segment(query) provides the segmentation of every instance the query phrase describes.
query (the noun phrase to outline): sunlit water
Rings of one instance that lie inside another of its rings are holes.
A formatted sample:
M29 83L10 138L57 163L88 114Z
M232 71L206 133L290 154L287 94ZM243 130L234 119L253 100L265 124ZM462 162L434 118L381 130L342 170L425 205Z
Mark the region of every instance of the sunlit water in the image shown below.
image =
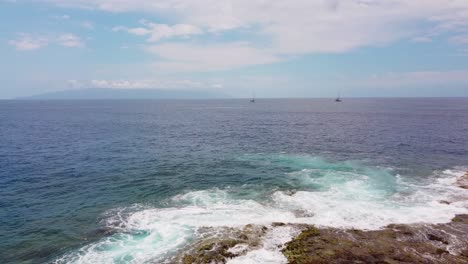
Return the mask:
M0 101L0 192L0 230L2 234L0 257L1 262L116 263L158 263L167 262L207 232L216 233L227 227L242 227L247 224L259 224L269 226L274 222L315 224L324 227L377 229L391 223L447 223L455 214L468 213L465 190L455 186L455 182L468 168L468 99L350 99L338 104L330 100L295 100L259 100L254 105L242 100L180 101ZM263 239L263 246L233 260L229 263L283 263L285 259L278 249L298 232L291 226L271 228ZM446 200L455 201L449 204L439 203Z

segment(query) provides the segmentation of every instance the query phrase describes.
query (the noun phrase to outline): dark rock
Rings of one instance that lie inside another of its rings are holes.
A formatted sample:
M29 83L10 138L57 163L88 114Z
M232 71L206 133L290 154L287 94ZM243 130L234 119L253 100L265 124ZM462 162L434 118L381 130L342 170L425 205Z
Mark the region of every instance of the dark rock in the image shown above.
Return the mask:
M182 256L176 257L176 263L190 264L215 263L226 263L228 259L244 254L246 250L234 251L229 250L239 245L245 245L249 250L257 248L261 245L261 237L265 234L268 229L266 226L254 225L248 224L242 229L230 229L226 230L226 234L219 236L205 238L195 243L191 249Z
M303 232L287 244L282 251L290 263L295 264L318 263L443 263L468 263L468 219L468 215L458 215L451 223L435 225L401 225L397 224L389 225L384 229L375 231L349 230L343 230L332 228L319 229L312 226L305 228ZM456 243L445 237L457 237Z
M468 173L467 171L464 175L459 178L458 177L457 184L458 186L465 189L468 189Z
M429 233L427 236L429 240L436 241L446 244L448 244L447 240L440 236L433 234Z
M448 251L444 249L438 248L436 251L436 253L440 255L440 254L449 253Z
M185 255L182 259L182 263L185 264L191 264L196 262L196 260L193 256L189 255Z
M236 257L236 255L228 251L229 249L242 242L243 241L237 240L233 240L230 239L226 240L222 240L215 242L202 245L198 248L191 254L185 254L181 261L185 264L189 264L194 263L198 264L203 263L225 263L228 258Z
M464 214L466 215L456 215L455 218L452 219L452 223L453 222L459 223L466 224L468 225L468 215Z
M280 222L274 222L271 224L272 226L273 227L285 226L287 224Z
M294 196L292 195L296 194L297 191L295 190L287 190L283 192L285 193L285 194L289 196Z
M245 234L240 234L239 237L239 239L243 240L247 240L248 238L249 237Z
M389 228L400 233L404 235L411 236L415 235L414 234L414 233L410 226L398 224L392 224L387 226L387 228Z

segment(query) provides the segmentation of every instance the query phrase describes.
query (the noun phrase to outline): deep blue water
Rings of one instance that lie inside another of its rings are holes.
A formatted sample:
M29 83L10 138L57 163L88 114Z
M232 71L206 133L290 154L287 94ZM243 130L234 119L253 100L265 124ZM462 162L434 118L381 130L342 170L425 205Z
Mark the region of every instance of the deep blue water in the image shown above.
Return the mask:
M339 179L352 172L378 177L375 184L385 184L385 191L394 194L400 186L386 183L398 175L418 181L430 178L438 171L468 166L468 98L435 98L431 99L347 99L342 103L336 103L329 99L259 99L254 105L246 100L160 100L70 101L0 101L0 263L41 263L55 260L89 245L112 235L105 223L117 208L135 208L139 206L151 208L182 207L170 204L177 195L199 191L236 189L236 196L262 203L274 190L319 190L330 186L320 180L305 184L302 177L284 179L296 172L306 172L314 177L324 177L331 171L342 172ZM110 262L133 262L138 258L125 253L119 253L122 258Z

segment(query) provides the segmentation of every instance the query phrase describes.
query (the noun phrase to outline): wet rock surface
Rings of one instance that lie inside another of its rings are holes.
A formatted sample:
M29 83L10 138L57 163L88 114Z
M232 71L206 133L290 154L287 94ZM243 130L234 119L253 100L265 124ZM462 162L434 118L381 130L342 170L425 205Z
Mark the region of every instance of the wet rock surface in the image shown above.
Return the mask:
M464 175L457 180L457 185L461 187L461 188L468 189L468 170Z
M287 244L282 251L287 258L289 263L295 264L318 263L444 263L468 263L468 214L455 216L450 223L442 224L413 224L409 225L399 224L392 224L381 230L367 231L351 229L347 230L332 228L319 229L313 226L303 227L304 231ZM455 185L468 190L468 171L462 176L458 178ZM444 204L451 204L447 201L439 201Z
M291 241L287 243L282 251L289 263L295 264L314 263L451 263L468 263L468 215L457 215L449 224L414 224L410 225L398 224L392 224L381 230L367 231L352 229L345 230L334 228L325 228L321 229L307 225L292 225L278 222L272 224L271 228L286 226L292 226L304 230ZM188 252L179 257L175 263L191 264L212 263L226 263L229 259L243 255L250 251L262 247L262 239L269 228L264 226L248 225L242 229L232 230L229 236L222 236L201 240Z
M468 215L458 215L449 224L427 225L389 225L384 229L375 231L349 230L344 230L331 228L319 229L312 226L307 227L302 233L286 245L282 252L292 264L309 263L437 263L468 263Z
M289 262L294 264L305 263L468 263L468 215L457 215L450 223L434 225L389 225L385 229L374 231L346 230L331 228L319 229L309 225L302 233L287 244L283 251Z
M248 224L242 229L233 229L227 230L228 235L216 236L198 241L190 251L177 259L176 263L190 264L213 263L226 263L231 258L239 256L244 254L248 251L261 247L261 239L265 234L268 229L267 227L259 225L252 225Z
M274 222L268 227L260 225L247 225L242 229L229 229L229 235L221 235L200 240L186 253L176 259L176 263L190 264L213 263L226 263L229 259L243 255L250 251L262 247L262 240L267 232L274 232L277 227L290 226L303 231L283 247L278 247L291 264L326 263L386 263L390 264L403 263L441 263L468 264L468 214L462 214L454 217L450 223L440 224L392 224L380 230L369 231L354 229L322 228L304 224L291 224L279 222ZM461 188L468 189L468 171L455 184ZM441 200L441 204L449 204L452 202Z

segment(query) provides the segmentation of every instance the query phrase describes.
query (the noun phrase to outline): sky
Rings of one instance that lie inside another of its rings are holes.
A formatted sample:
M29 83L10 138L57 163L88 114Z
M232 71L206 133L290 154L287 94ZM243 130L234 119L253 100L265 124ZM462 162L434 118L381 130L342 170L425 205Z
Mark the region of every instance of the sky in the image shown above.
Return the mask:
M0 0L0 99L7 99L56 91L89 88L208 90L218 91L233 97L249 97L253 92L258 97L334 97L339 92L346 97L361 97L468 96L468 0L195 0Z

